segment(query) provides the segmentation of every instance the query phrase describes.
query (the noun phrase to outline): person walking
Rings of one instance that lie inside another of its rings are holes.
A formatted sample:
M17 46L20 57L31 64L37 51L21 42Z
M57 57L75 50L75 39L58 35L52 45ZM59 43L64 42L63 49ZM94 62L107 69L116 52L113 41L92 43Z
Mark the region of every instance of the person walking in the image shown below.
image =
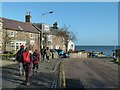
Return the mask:
M37 73L39 67L38 64L40 60L40 55L37 49L36 49L33 54L33 69L32 67L33 71L33 75L35 71Z
M41 56L41 62L45 60L45 58L46 50L44 46L43 45L43 49L41 50L41 54L42 58Z
M24 75L23 63L23 59L22 55L24 51L24 44L23 46L22 44L20 49L16 54L16 60L18 61L19 65L19 70L20 76Z
M30 76L32 64L33 58L31 53L30 53L28 48L26 48L24 53L23 54L23 65L25 72L25 81L27 86L30 85Z
M48 46L46 49L46 58L47 62L49 62L50 50Z
M59 48L57 51L58 53L58 59L59 61L61 57L60 52L62 51L60 47Z

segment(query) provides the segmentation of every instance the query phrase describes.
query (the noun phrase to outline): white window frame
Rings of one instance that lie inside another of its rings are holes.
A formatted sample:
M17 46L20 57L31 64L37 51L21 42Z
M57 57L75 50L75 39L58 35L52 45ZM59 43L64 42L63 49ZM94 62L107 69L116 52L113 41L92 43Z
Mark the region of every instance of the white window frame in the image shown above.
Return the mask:
M32 33L29 34L30 38L34 38L34 34Z
M14 32L10 32L10 36L13 37L14 37Z
M15 47L14 42L11 42L11 47Z
M52 42L52 35L48 35L47 38L48 36L48 41Z

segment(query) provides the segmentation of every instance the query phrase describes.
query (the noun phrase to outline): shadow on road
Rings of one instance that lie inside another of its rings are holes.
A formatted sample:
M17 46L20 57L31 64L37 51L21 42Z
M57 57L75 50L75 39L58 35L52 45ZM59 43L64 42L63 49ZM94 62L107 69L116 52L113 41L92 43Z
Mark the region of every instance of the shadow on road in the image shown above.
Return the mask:
M66 79L66 88L80 88L80 90L85 90L82 83L79 79Z
M40 72L36 74L31 76L30 81L31 85L30 83L30 86L26 86L24 82L18 86L17 86L16 90L18 88L50 88L50 87L52 83L53 82L51 82L53 78L52 79L53 74L51 73L46 73Z
M52 72L47 71L43 72L45 71L40 71L37 73L36 73L30 77L30 82L31 82L30 86L26 86L24 80L25 80L25 76L20 76L19 73L18 65L7 65L9 66L2 67L2 78L3 82L2 83L2 88L3 86L2 90L6 90L8 88L17 88L13 90L15 90L21 88L37 88L35 89L40 88L50 88L52 84L53 78L54 73Z

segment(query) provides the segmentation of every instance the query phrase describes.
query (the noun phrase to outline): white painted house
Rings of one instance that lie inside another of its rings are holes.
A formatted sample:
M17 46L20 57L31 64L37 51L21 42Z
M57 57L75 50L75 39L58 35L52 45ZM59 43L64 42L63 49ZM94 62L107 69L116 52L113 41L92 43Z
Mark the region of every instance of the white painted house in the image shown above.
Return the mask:
M74 51L75 49L75 43L70 40L69 39L68 46L68 51L72 51L70 50Z

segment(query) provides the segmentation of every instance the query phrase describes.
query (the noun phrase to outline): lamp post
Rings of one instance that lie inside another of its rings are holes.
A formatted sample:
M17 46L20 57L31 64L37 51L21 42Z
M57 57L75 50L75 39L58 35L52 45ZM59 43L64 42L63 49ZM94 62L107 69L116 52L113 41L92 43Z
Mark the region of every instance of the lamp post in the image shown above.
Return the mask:
M43 40L44 36L43 38L44 25L43 20L43 16L47 14L52 14L54 12L52 11L44 13L41 15L41 17L42 28L41 39L41 48L43 48Z

